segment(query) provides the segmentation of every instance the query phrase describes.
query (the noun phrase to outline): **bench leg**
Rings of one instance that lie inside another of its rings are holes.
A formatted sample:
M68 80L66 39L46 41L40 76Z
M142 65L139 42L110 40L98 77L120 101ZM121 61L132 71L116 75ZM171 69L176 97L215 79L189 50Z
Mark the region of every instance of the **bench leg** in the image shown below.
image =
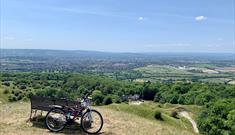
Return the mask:
M37 111L36 109L33 117L35 117L37 112Z
M32 114L33 112L31 108L30 116L28 120L26 122L32 121Z

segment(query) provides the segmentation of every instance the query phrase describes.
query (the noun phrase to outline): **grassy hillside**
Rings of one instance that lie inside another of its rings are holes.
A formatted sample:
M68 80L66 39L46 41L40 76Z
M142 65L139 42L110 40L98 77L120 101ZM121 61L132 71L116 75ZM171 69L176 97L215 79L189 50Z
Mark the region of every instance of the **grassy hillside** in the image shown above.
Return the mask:
M181 134L193 135L194 134L187 122L182 119L176 120L175 121L167 115L167 107L164 107L165 111L163 115L164 121L154 120L151 117L151 113L149 115L136 113L142 111L145 111L141 109L147 109L146 112L150 112L143 104L139 107L134 105L122 104L116 105L118 104L114 104L109 106L96 107L102 114L104 118L104 127L101 133L105 135L107 134L116 135L127 135L131 134L140 135L183 135ZM0 135L13 134L24 135L28 135L32 134L36 135L38 134L42 135L47 134L53 134L46 129L43 123L43 120L39 119L38 121L30 122L26 122L29 116L30 108L30 103L26 102L16 102L12 103L0 103ZM85 134L81 130L78 125L74 125L67 128L58 134ZM130 110L137 110L135 113Z

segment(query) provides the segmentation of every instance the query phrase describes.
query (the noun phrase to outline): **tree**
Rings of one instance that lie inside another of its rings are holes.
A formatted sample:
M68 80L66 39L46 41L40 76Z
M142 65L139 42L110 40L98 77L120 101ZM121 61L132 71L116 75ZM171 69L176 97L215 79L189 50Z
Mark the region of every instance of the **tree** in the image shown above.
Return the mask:
M102 104L104 97L102 93L100 92L102 91L96 90L94 92L93 90L91 97L92 95L92 101L97 105L98 105Z
M148 100L154 100L155 95L157 91L157 89L153 87L152 87L149 85L145 85L143 88L143 93L142 91L143 97L143 99Z
M195 102L197 105L204 105L204 104L216 99L215 93L214 95L212 92L206 91L208 92L200 94L196 97Z
M103 102L104 105L108 105L113 103L112 98L111 96L106 96L103 101Z
M234 113L235 103L235 99L223 99L225 100L220 100L213 102L211 102L205 105L199 115L197 121L199 129L202 133L213 135L233 135L234 131L231 130L234 128L234 117L235 111Z
M226 123L229 128L230 126L231 131L230 129L230 134L235 134L235 109L231 110L227 116L227 120Z

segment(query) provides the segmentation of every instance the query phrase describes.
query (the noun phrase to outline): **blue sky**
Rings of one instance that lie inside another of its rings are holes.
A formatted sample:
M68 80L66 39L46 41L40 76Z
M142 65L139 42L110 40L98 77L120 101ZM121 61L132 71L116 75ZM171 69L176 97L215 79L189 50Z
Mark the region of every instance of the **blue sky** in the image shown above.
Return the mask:
M80 50L90 50L116 52L235 52L235 1L233 0L37 0L1 0L1 48L41 49Z

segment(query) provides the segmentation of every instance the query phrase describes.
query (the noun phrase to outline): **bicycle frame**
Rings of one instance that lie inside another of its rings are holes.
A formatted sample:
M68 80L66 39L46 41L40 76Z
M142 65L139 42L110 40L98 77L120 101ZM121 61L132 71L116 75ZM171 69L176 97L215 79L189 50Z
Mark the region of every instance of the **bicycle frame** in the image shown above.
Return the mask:
M84 98L80 104L81 104L81 106L80 110L75 109L75 107L68 107L68 112L65 113L70 113L69 119L72 120L73 120L73 121L82 116L83 115L79 115L79 113L81 113L85 110L86 110L90 113L88 113L88 117L91 122L93 121L92 116L90 110L92 110L91 105L89 98ZM71 119L70 118L72 116L74 117ZM80 106L79 104L78 106Z

